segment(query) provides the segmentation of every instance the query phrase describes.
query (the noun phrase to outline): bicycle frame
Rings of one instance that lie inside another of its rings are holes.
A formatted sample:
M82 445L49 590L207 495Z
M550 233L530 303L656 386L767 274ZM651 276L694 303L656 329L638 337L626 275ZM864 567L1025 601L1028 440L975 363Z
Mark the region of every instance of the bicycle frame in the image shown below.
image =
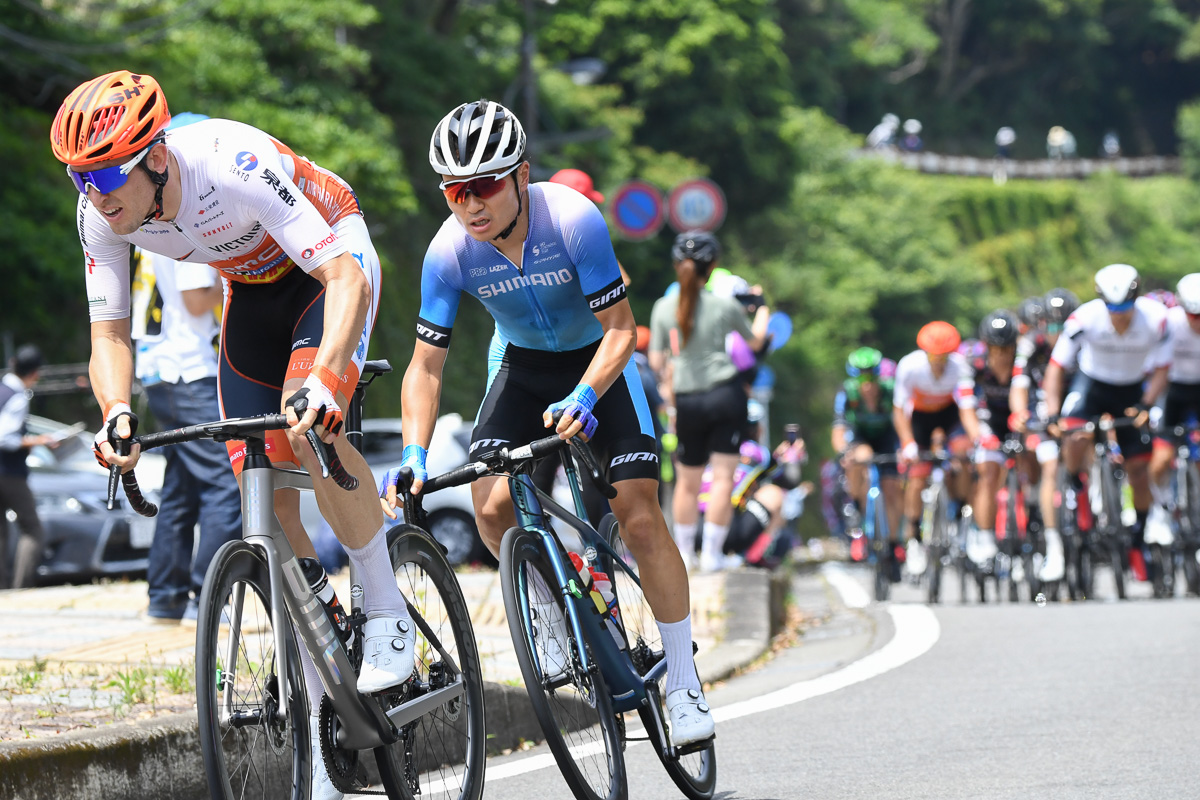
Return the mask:
M567 616L576 640L590 644L595 657L595 665L585 648L579 652L580 668L586 672L599 667L613 695L613 707L616 712L633 711L646 701L650 684L655 684L666 672L666 661L662 658L644 677L634 670L628 657L618 649L613 639L604 628L598 615L581 612L577 603L584 595L574 576L574 567L568 569L561 556L562 545L547 522L546 511L551 512L579 533L586 547L594 547L608 555L614 564L640 587L640 579L599 534L581 518L585 516L577 471L565 450L562 459L576 508L574 515L536 487L527 474L521 473L509 476L509 488L519 526L539 535L558 584L558 589L566 601ZM532 621L527 617L521 620L527 636L532 640ZM661 741L666 741L664 730Z
M289 667L285 632L293 619L302 645L307 646L339 720L339 746L353 750L373 749L396 741L399 735L393 724L404 724L388 717L377 704L364 698L357 690L354 667L322 605L308 585L294 552L274 513L274 492L283 489L312 490L312 478L304 471L272 468L262 438L248 437L242 479L243 540L262 549L267 558L272 599L283 598L287 611L273 601L271 611L279 680L286 681ZM239 587L233 607L227 664L235 664L244 587ZM230 724L232 715L232 693L227 693L221 704L221 724ZM351 585L359 585L351 566ZM409 706L400 706L392 712L409 711ZM286 705L280 705L279 715L286 716Z

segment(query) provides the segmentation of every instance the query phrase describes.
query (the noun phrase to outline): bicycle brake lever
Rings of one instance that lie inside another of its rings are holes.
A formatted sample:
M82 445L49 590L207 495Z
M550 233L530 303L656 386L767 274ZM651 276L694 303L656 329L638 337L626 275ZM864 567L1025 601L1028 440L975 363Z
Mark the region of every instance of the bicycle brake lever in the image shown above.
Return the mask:
M311 428L306 431L305 435L308 442L317 459L321 472L321 478L326 479L330 477L330 470L329 463L321 440Z

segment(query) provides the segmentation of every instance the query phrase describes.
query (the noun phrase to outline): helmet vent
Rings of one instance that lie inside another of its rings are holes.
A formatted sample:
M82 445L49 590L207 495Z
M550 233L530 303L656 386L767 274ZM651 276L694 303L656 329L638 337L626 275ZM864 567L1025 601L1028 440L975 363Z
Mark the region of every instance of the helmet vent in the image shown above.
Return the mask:
M90 134L86 145L91 146L106 138L124 116L125 108L121 106L107 106L97 111L93 118Z

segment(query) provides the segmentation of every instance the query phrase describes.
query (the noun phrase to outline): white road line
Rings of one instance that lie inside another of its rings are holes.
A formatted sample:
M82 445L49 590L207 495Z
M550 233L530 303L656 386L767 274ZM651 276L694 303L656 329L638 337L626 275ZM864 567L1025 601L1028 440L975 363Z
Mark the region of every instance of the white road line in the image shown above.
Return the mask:
M865 608L870 602L870 596L866 590L845 568L842 564L835 562L828 562L822 565L821 574L839 592L845 605L850 608Z
M892 604L886 608L893 620L895 631L893 638L879 649L837 671L816 678L798 682L782 689L748 700L713 709L714 718L720 722L769 711L831 693L878 676L912 661L930 650L940 636L940 626L933 612L926 605ZM486 781L491 782L555 766L553 756L545 754L486 768ZM855 588L862 597L864 606L869 602L866 591L844 569L834 568L824 574L841 594L846 605L851 606Z

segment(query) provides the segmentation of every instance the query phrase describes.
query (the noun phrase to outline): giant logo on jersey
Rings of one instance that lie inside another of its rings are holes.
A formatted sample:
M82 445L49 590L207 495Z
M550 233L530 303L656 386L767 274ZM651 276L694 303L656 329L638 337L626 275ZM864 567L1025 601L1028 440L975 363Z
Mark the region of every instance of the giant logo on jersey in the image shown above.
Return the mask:
M526 287L533 286L554 286L566 284L573 282L574 276L569 269L564 268L559 270L543 273L534 273L480 286L477 289L478 296L482 299L487 299Z

